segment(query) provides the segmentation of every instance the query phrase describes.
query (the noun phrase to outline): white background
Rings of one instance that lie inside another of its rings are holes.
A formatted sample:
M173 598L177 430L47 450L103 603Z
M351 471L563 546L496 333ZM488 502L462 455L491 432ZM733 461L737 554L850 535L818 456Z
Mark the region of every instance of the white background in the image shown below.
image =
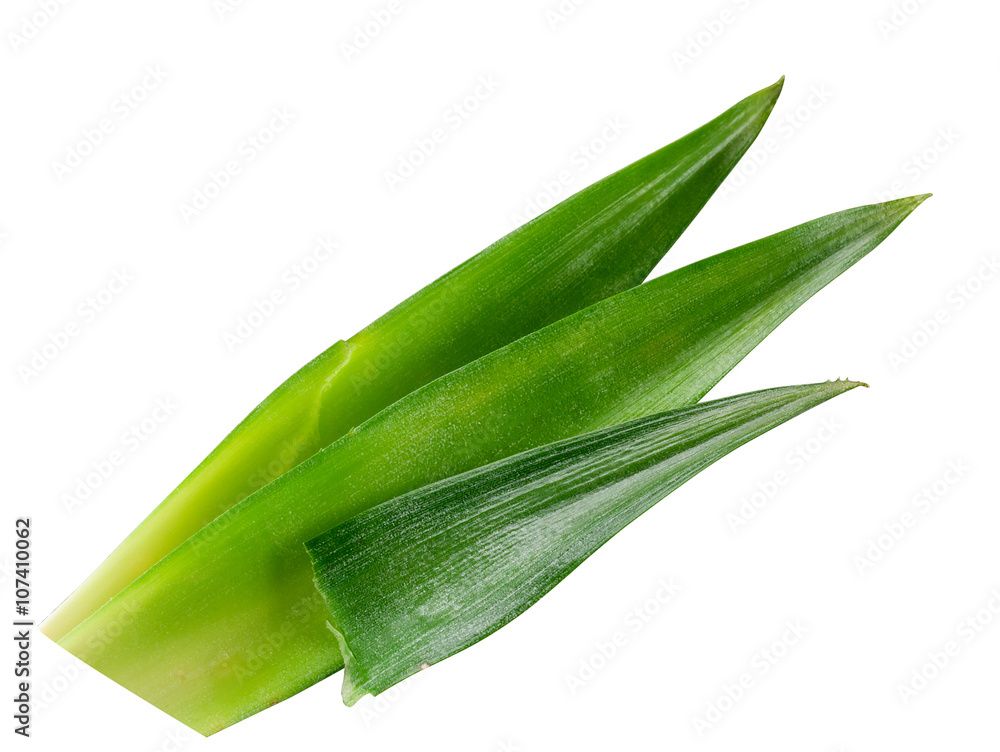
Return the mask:
M986 280L959 310L955 300L996 252L997 5L989 1L907 1L895 15L892 0L659 3L652 0L591 0L557 20L558 2L399 1L401 10L361 53L346 60L343 46L384 2L246 2L221 17L212 1L67 3L24 45L13 37L44 4L18 0L4 4L0 207L3 344L4 598L10 598L14 516L34 518L34 616L47 615L255 404L303 363L511 229L526 206L563 169L573 170L573 192L676 138L785 74L786 88L762 137L777 145L739 188L716 196L654 273L886 194L936 193L881 247L802 308L713 391L713 396L846 376L871 382L754 442L695 479L616 538L534 608L489 639L416 678L391 701L341 706L339 675L206 741L35 635L36 708L30 745L39 750L273 749L277 744L380 750L724 749L738 745L799 750L996 749L1000 616L982 610L983 626L966 642L958 625L987 606L1000 581L996 474L998 280ZM479 76L491 76L500 86L402 186L390 191L384 175L475 88ZM83 504L68 511L64 497L161 398L178 405ZM36 376L24 379L21 369L122 268L134 279ZM191 223L178 209L231 157L243 160L240 175ZM223 338L276 286L288 299L246 342L229 351ZM907 705L897 689L952 639L960 653ZM859 573L856 558L907 510L917 521L874 565ZM292 112L293 122L250 162L240 155L241 142L267 124L275 107ZM53 166L106 116L113 128L74 171L58 177ZM755 684L700 737L694 722L746 671ZM328 234L340 248L293 291L282 280ZM736 533L726 517L778 472L788 479ZM620 629L626 644L575 694L567 681ZM787 621L800 620L808 632L763 676L760 651L782 637ZM673 576L681 592L636 631L626 619ZM628 126L585 170L576 151L600 134L608 117ZM118 100L157 66L167 75L125 119ZM967 467L925 513L914 498L945 474L951 461ZM949 317L932 338L918 334L940 308ZM914 336L921 345L901 365L890 360ZM809 462L789 460L801 446Z

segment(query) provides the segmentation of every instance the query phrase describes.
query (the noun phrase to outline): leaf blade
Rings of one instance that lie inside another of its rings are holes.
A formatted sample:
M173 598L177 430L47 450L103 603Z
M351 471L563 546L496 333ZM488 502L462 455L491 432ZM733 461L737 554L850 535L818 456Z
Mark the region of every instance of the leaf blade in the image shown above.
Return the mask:
M216 730L309 686L341 667L312 578L311 564L301 544L368 508L411 490L534 447L697 401L789 313L877 245L917 206L919 199L908 199L834 214L710 258L609 298L487 355L411 393L246 500L187 541L59 643L81 659L194 728ZM251 676L238 675L232 657L276 634L284 635L281 656L258 661ZM129 627L108 650L95 651L93 637L128 618ZM287 612L304 602L313 609L285 636ZM212 625L213 641L191 645L190 632ZM182 681L168 667L183 658Z
M861 385L856 382L831 382L751 393L650 416L524 452L416 490L369 509L306 543L317 585L327 605L346 665L343 689L344 702L351 705L367 693L376 695L420 670L445 659L485 638L526 610L630 522L703 469L751 439L833 397Z
M263 401L178 487L45 622L42 631L56 641L170 551L234 505L408 393L458 367L588 305L640 283L700 211L759 133L781 90L781 81L743 100L702 127L570 197L416 293L347 341L340 341L302 368Z

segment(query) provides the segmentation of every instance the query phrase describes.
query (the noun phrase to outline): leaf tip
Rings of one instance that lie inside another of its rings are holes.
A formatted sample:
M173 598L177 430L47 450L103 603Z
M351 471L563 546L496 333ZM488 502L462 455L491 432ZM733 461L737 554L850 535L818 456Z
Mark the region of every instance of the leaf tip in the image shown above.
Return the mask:
M771 114L784 85L784 75L777 82L750 95L726 113L731 115L736 114L741 118L748 118L744 123L747 127L752 127L758 132Z
M847 378L841 379L834 380L828 383L838 386L843 391L849 391L858 387L870 388L870 385L866 382L854 380Z
M934 194L927 193L907 197L888 202L886 206L898 207L900 211L907 215L913 211Z
M761 90L751 97L758 100L765 117L770 114L782 91L786 76L782 75L777 82Z

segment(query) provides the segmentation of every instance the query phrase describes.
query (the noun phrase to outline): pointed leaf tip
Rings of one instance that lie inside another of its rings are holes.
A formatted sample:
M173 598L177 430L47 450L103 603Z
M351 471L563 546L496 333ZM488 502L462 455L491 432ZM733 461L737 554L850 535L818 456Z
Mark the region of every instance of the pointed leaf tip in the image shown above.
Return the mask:
M919 207L932 194L921 194L888 201L877 205L888 215L893 218L897 225L903 221Z
M745 101L756 105L759 109L761 117L765 120L769 116L781 93L783 88L785 78L783 75L776 83L762 89L749 96Z
M886 202L885 206L891 206L896 207L908 214L914 210L934 194L926 193L902 198L894 201Z
M835 381L834 383L842 386L843 391L848 391L860 387L869 388L869 384L866 382L852 380L848 378Z

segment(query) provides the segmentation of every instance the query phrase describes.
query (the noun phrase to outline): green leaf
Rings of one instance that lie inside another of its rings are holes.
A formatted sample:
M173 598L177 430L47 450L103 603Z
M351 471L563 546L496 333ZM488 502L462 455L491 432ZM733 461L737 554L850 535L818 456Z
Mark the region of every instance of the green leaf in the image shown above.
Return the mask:
M255 409L47 620L42 630L56 641L170 551L234 505L413 390L481 356L598 301L641 283L710 198L758 134L781 90L782 81L747 98L696 131L583 190L507 236L431 284L345 342L338 342L295 374Z
M916 197L828 216L691 265L600 302L480 358L411 393L207 525L59 642L74 655L202 733L214 731L300 691L342 667L303 543L364 510L419 487L532 448L635 418L695 403L797 306L880 243L922 200ZM281 650L266 649L280 635Z
M362 513L307 543L318 586L332 616L331 622L346 664L342 694L350 706L366 693L376 694L483 639L525 611L614 535L673 490L730 451L804 411L860 384L853 382L830 382L760 391L649 416L528 451L405 494Z

